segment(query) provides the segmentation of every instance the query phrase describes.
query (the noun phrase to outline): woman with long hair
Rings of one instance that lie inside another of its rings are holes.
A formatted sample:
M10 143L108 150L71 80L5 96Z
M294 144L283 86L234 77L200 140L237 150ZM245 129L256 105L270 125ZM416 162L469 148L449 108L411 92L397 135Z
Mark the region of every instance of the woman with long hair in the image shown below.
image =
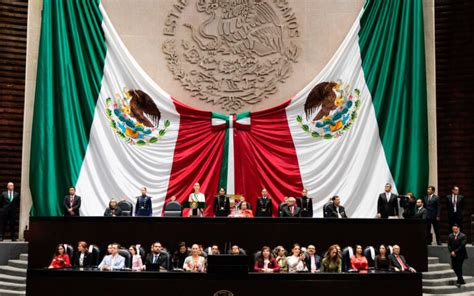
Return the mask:
M261 250L259 255L255 263L254 270L256 272L269 272L271 273L280 271L280 267L275 259L271 253L270 247L266 246L263 246Z
M71 266L70 261L69 255L67 254L65 250L65 246L62 244L58 244L56 248L56 250L52 260L48 268L53 269L57 269L69 267Z
M329 248L324 259L322 260L321 267L321 272L341 272L342 270L342 261L338 253L336 245L333 245L329 247Z

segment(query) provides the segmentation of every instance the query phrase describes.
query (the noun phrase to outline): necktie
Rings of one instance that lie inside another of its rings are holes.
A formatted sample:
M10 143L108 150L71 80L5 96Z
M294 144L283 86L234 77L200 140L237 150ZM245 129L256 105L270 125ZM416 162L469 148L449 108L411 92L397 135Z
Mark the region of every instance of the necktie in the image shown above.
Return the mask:
M155 256L154 254L153 263L154 264L156 264L157 258L156 254Z
M70 197L70 206L72 209L74 202L74 197Z
M13 197L12 191L9 191L9 195L10 203L12 201Z
M454 212L456 212L456 210L457 196L455 195L453 195L453 199L452 203L453 203Z
M294 207L293 206L291 207L290 208L291 215L294 215Z
M406 266L401 259L399 255L396 255L397 260L399 263L402 269L402 271L406 270L407 269Z

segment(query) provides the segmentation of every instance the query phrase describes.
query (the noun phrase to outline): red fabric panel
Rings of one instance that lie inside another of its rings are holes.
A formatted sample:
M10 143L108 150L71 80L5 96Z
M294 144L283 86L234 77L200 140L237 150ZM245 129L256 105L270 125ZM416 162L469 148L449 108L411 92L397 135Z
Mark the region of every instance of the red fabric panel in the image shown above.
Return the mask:
M273 215L278 216L278 205L283 201L285 196L300 196L303 187L295 148L288 125L285 109L289 101L283 104L267 110L251 113L251 124L249 130L235 128L234 133L235 179L235 190L237 194L243 194L246 200L250 202L254 211L257 199L261 194L262 188L267 188L269 196L273 199Z
M188 200L189 195L193 192L193 185L198 181L201 186L201 191L206 197L207 207L204 214L207 216L214 216L212 206L213 200L218 191L220 172L222 162L225 133L225 129L218 129L212 128L211 117L211 112L197 110L184 105L178 101L174 100L175 107L180 116L180 124L171 173L166 200L167 202L172 196L176 196L177 201L181 203ZM182 215L187 217L189 210L185 210Z

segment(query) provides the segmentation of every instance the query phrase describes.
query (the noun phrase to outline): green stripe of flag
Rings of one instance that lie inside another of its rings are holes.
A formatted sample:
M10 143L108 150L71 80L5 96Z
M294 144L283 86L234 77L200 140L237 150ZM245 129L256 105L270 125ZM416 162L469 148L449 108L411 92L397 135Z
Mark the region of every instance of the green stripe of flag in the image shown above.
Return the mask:
M399 192L405 193L411 191L420 196L424 193L427 185L429 172L428 151L427 104L425 68L425 57L422 1L411 1L395 0L391 1L367 0L364 12L360 21L359 44L362 57L362 65L366 82L371 93L379 127L380 135L389 167Z
M101 87L106 49L104 35L101 27L102 17L99 8L100 1L70 1L44 0L43 4L41 33L39 51L36 89L32 130L30 165L30 187L33 201L32 216L53 216L62 214L62 197L66 194L68 186L73 186L77 181L88 144L96 103Z

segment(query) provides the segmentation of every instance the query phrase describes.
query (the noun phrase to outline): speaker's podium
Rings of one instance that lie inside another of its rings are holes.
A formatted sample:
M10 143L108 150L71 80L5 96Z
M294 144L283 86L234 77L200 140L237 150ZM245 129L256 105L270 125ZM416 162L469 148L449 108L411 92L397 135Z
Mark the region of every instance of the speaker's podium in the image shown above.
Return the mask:
M227 254L229 255L208 255L207 259L208 264L207 271L208 274L235 275L241 275L248 274L249 258L247 255L233 255Z

